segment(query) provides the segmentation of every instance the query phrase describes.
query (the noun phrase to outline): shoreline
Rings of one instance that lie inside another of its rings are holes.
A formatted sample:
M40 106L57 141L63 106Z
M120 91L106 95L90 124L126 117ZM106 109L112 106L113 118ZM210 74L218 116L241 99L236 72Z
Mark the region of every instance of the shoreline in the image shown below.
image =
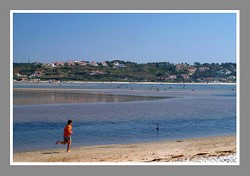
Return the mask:
M104 164L115 163L140 163L144 164L153 163L161 163L184 162L194 162L199 159L202 158L206 160L212 157L223 157L237 154L236 145L236 138L235 134L230 136L219 136L202 138L198 138L178 140L165 141L141 143L129 144L123 144L101 145L77 147L72 147L71 152L66 154L65 150L66 146L61 145L58 149L38 151L22 152L13 152L13 159L14 163L25 162L30 162L69 163L93 163L91 164L100 163Z
M148 85L146 84L159 85L161 84L166 85L180 85L184 84L189 85L237 85L237 83L225 83L221 82L215 83L195 83L186 82L188 83L181 82L177 83L163 82L123 82L115 81L111 82L107 81L102 82L94 81L93 82L87 81L63 81L61 83L71 84L69 83L77 84L139 84ZM13 83L36 83L38 82L30 81L23 81L25 82L19 81L13 81ZM40 81L37 83L49 83L51 82L47 81ZM55 84L53 83L51 83L51 84Z

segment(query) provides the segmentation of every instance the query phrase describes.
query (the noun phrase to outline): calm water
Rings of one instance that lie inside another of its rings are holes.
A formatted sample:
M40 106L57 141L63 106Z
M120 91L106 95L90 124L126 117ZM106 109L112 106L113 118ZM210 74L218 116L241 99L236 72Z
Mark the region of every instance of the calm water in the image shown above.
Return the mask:
M236 87L231 85L166 85L104 84L62 84L61 86L49 84L42 84L34 85L26 83L15 83L13 88L31 88L35 89L46 88L46 91L14 91L13 123L14 151L22 151L61 148L66 146L59 145L55 145L55 141L62 139L63 129L68 119L73 119L73 147L91 145L144 142L150 141L173 140L188 138L236 134ZM156 132L156 125L158 122L160 130Z

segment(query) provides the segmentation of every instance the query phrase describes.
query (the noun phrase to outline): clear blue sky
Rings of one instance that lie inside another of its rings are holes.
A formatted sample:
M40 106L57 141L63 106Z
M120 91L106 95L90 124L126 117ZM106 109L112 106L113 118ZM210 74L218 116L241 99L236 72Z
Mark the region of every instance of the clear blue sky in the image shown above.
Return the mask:
M141 13L137 14L133 13L125 13L115 14L109 13L89 14L56 13L58 14L44 13L14 13L13 38L14 62L26 62L30 59L31 62L47 62L73 60L98 61L110 61L116 59L140 63L155 62L166 62L177 63L186 62L190 64L195 62L208 63L236 62L236 14L206 13L163 13L159 14Z

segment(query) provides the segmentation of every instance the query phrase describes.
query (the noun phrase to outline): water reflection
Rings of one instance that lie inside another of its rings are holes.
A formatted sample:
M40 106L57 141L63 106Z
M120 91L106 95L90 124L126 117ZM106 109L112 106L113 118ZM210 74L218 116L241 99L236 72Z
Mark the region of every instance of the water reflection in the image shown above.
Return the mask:
M86 103L107 102L118 102L137 101L162 99L162 97L157 97L137 96L123 95L101 94L82 93L70 92L52 92L48 91L44 92L40 91L30 91L14 90L13 93L13 101L14 105L23 105L44 104L54 104L69 103L73 104L82 103Z

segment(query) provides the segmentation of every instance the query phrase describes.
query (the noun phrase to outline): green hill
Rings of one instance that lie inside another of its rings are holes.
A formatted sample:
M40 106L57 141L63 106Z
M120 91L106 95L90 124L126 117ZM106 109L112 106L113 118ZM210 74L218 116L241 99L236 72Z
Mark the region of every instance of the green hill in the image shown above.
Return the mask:
M206 63L202 64L197 62L192 65L186 63L178 64L174 64L167 62L159 62L153 63L139 64L132 62L127 62L119 60L112 61L105 61L106 65L104 67L101 63L97 63L95 66L88 62L84 65L82 65L77 62L70 65L66 63L61 65L46 64L38 63L13 63L13 79L18 81L35 79L44 80L76 81L115 81L138 82L236 82L236 63L221 63L223 64L213 63L210 64Z

